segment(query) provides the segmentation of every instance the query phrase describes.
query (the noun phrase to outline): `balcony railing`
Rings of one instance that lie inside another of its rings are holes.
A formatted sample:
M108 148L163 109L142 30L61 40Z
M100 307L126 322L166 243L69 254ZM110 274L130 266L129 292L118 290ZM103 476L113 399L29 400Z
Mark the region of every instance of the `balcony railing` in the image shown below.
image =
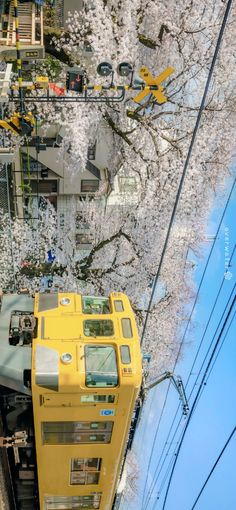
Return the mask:
M19 30L20 42L24 45L31 46L38 45L43 46L43 8L30 2L31 3L18 4ZM11 0L9 11L9 14L2 14L0 21L0 45L8 46L11 47L16 45L16 35L13 0Z

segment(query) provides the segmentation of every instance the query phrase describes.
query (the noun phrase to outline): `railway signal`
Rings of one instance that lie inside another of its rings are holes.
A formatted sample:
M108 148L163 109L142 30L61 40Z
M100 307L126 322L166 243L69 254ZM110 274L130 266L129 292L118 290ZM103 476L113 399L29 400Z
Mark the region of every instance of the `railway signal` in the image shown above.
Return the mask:
M26 114L21 114L18 112L14 112L12 116L8 119L2 120L0 120L0 128L1 128L12 131L15 135L21 135L31 136L35 124L35 120L31 112L29 112Z
M144 81L147 85L133 100L134 102L139 103L150 93L156 98L158 104L162 104L168 101L167 97L163 93L164 87L160 84L174 72L174 68L168 67L159 75L155 79L147 67L143 66L139 71L139 75ZM153 87L151 90L150 91L150 87ZM154 87L157 87L156 90Z
M109 76L111 73L111 80L110 84L106 85L99 84L89 85L85 70L77 67L70 68L67 72L66 79L65 88L53 83L49 83L47 77L37 77L35 83L31 82L21 82L21 86L15 84L11 86L12 95L9 100L17 102L21 99L14 94L14 90L22 93L24 88L28 90L45 89L47 94L37 96L33 98L29 95L24 97L24 103L33 101L36 102L61 102L65 103L70 102L120 102L124 100L125 96L128 91L139 91L139 94L133 98L133 102L140 103L148 94L153 94L158 104L163 104L168 100L166 95L163 92L165 86L159 85L175 70L170 66L154 79L151 73L146 67L142 67L139 72L140 77L145 81L147 85L133 83L133 72L126 62L119 65L119 74L124 77L131 74L131 79L129 84L125 85L116 85L114 82L114 73L111 66L104 62L98 66L98 71L101 76ZM92 95L92 91L101 93L98 95ZM70 95L65 95L69 91L74 93ZM50 90L54 91L54 95L50 95ZM112 93L117 91L119 95Z
M73 67L68 70L66 76L66 90L68 91L72 91L80 93L83 93L84 87L84 71L81 69L77 67Z

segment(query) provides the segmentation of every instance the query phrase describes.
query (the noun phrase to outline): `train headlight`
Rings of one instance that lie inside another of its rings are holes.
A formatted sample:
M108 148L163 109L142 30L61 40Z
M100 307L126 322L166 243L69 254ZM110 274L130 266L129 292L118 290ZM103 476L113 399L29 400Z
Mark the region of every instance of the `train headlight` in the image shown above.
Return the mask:
M60 358L63 363L66 364L70 364L72 361L72 355L69 353L64 353L60 356L62 357Z
M61 299L60 304L64 306L66 306L70 304L70 299L67 297L65 297Z

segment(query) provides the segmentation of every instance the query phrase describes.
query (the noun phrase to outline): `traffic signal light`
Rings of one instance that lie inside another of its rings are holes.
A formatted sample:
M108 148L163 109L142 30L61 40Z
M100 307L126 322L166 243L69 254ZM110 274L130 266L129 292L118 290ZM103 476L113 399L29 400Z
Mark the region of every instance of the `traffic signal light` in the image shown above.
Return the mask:
M130 63L126 62L123 62L119 64L117 68L117 72L120 76L125 77L129 76L132 73L133 69L132 65Z
M83 70L76 67L75 67L73 68L72 68L67 71L66 80L66 90L69 91L74 91L79 93L83 93L84 85L84 72Z
M109 76L112 72L112 65L108 62L103 62L99 64L97 68L97 73L101 76Z

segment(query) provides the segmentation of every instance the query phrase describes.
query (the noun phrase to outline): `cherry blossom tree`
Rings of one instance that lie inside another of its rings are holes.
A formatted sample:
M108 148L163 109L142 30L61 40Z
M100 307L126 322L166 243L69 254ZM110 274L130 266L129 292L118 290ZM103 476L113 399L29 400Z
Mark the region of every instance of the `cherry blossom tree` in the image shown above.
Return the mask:
M53 109L50 104L42 107L41 116L47 116L47 123L59 122L65 126L65 135L59 157L64 157L69 145L70 153L66 164L74 174L84 171L87 158L88 144L96 140L98 128L102 123L112 134L107 165L109 185L92 201L80 204L83 221L89 224L92 245L89 253L78 253L75 244L75 217L76 207L72 207L63 233L58 230L56 215L50 207L46 208L36 226L31 223L23 224L16 220L12 226L14 249L14 276L18 285L25 285L33 290L39 287L42 274L54 274L63 288L106 294L115 289L126 292L131 298L141 331L146 307L141 297L150 295L152 283L157 270L186 157L225 8L225 2L209 0L208 4L184 0L177 2L150 0L99 0L85 3L85 10L71 14L65 33L54 44L75 63L87 70L90 83L98 83L96 69L98 62L111 61L114 68L121 62L128 61L134 66L136 79L140 67L146 64L155 77L169 65L176 70L165 83L168 102L159 107L151 94L139 106L132 101L135 92L127 92L124 103L87 103ZM153 353L150 373L160 372L170 367L178 351L182 327L186 318L186 306L194 294L193 272L188 259L189 250L199 254L205 238L205 226L215 195L220 192L229 173L235 134L235 69L232 65L236 42L233 33L236 10L234 5L229 19L192 154L160 276L160 292L153 305L143 348ZM134 175L138 183L134 198L128 191L118 205L111 205L111 197L115 179ZM53 246L56 258L53 263L46 262L46 253ZM85 45L91 45L93 55L88 62L84 50ZM3 239L3 250L12 250L7 234ZM125 83L124 79L115 75L115 83ZM31 259L32 266L22 265L23 261ZM2 287L6 285L8 270L3 279Z
M130 297L141 332L154 278L158 268L169 223L188 150L226 5L225 0L210 0L206 3L193 0L97 0L93 2L86 1L84 10L71 15L65 33L53 43L58 49L58 58L86 69L91 84L103 81L95 74L98 62L111 61L114 69L120 62L129 61L135 69L134 79L138 77L138 70L145 64L155 77L170 65L176 70L165 83L168 102L159 107L151 94L139 105L133 102L134 92L127 92L124 103L87 103L54 109L47 104L36 110L46 120L45 125L55 122L65 127L65 136L58 156L64 158L71 172L76 175L85 169L88 145L95 142L100 125L111 132L107 165L108 184L99 190L93 201L80 203L81 222L90 227L91 247L89 252L78 252L75 241L77 208L75 196L72 200L70 214L66 217L64 230L58 229L58 217L50 204L44 205L37 221L10 220L8 216L1 214L0 229L0 287L11 290L27 287L33 293L41 287L42 275L52 275L59 289L90 293L106 294L114 290L126 292ZM227 25L188 169L163 263L161 269L159 283L147 326L143 349L152 355L149 371L151 378L165 370L171 370L178 352L182 332L188 318L187 305L194 297L193 270L190 253L200 256L205 237L206 222L216 196L223 198L225 182L229 175L235 137L235 59L236 41L234 35L236 8L233 4ZM115 204L111 199L115 182L118 177L136 177L137 191L124 193ZM134 491L138 468L131 456L127 496ZM84 47L89 45L92 50L91 59L87 59ZM51 249L56 258L51 263L47 257ZM115 83L128 83L123 79L114 75ZM61 80L66 78L62 71Z

